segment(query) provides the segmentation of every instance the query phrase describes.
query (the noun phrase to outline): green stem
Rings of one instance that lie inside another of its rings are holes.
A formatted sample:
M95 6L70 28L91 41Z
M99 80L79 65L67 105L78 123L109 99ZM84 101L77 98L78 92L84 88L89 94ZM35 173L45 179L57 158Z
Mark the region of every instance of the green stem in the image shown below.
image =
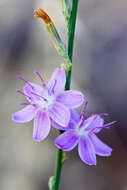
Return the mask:
M63 151L60 149L58 149L57 154L56 168L55 181L55 183L54 190L58 190L59 189L59 185L61 173L62 167L62 156L63 152L62 154Z
M77 13L78 4L78 0L73 0L72 5L72 10L70 24L70 29L68 41L68 54L71 61L72 62L73 49L74 41L75 28ZM59 188L60 179L62 167L63 151L60 149L58 149L57 156L56 170L55 177L55 181L54 190L58 190ZM70 69L66 71L66 81L65 90L69 90L70 89L71 77L71 72L72 66ZM62 133L61 130L60 133Z
M74 41L75 29L77 14L78 4L79 0L73 0L72 6L72 10L70 22L70 29L68 39L68 54L71 61L72 62L73 51L74 47ZM71 78L71 74L72 66L70 70L66 72L66 81L65 90L69 90L70 88Z
M68 54L71 61L72 62L73 51L74 41L75 27L77 15L78 3L80 1L76 0L73 0L72 6L72 10L70 24L69 38L68 41Z

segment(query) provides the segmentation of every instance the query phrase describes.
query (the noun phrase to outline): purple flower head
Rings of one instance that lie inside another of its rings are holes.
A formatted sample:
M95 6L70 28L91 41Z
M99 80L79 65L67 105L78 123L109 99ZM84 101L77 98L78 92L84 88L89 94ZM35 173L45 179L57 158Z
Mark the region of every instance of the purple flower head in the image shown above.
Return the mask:
M26 105L26 107L19 111L13 114L12 117L13 121L20 123L24 123L30 121L34 118L34 122L33 137L34 140L39 142L46 138L49 133L51 124L56 123L64 128L68 125L70 118L70 109L78 107L82 104L84 99L82 93L77 91L72 91L72 90L59 93L58 92L62 89L64 88L66 80L65 72L63 69L57 68L54 72L48 84L46 85L43 79L38 72L34 73L41 79L42 85L42 86L27 81L21 77L18 76L18 78L24 81L25 85L22 91L17 90L17 93L18 92L25 96L28 101L28 103L22 103L19 105Z
M85 111L87 104L87 102L80 116L79 115L75 110L72 110L71 113L71 118L68 126L68 130L56 138L55 143L56 146L61 149L65 151L69 151L75 148L78 143L78 152L80 157L82 161L89 165L96 165L96 155L105 156L110 156L112 151L112 149L100 140L96 135L102 128L107 128L116 122L112 122L104 125L104 119L100 116L104 115L104 116L108 114L98 114L87 117L85 115Z

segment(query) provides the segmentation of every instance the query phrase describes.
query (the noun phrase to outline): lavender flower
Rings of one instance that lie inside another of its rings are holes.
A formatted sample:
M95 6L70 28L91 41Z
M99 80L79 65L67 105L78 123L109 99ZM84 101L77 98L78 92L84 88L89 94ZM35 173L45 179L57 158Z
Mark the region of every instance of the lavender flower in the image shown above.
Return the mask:
M72 110L71 113L71 119L68 126L68 130L56 138L55 143L56 146L61 149L65 151L69 151L75 148L78 143L78 152L80 157L82 161L89 165L96 165L96 155L105 156L110 156L112 151L112 149L101 141L96 135L102 128L107 128L111 125L115 123L116 122L112 122L104 125L104 120L101 116L101 114L92 115L88 117L85 116L85 111L87 103L86 104L80 116L78 114L75 110ZM102 115L106 115L108 114L104 114Z
M19 105L26 105L26 107L19 111L13 114L12 117L13 121L20 123L24 123L30 121L34 118L34 123L33 138L35 141L39 141L39 142L46 138L49 133L51 124L56 123L64 128L68 125L70 118L70 109L78 107L82 104L84 99L82 93L77 91L71 91L73 90L66 91L59 93L57 92L64 88L66 80L65 72L63 69L57 68L54 72L48 84L46 85L43 79L38 72L34 73L41 79L42 85L42 86L27 81L21 77L17 77L20 79L24 81L25 85L23 89L23 92L18 90L16 91L18 92L25 96L26 98L29 102L27 103L22 103Z

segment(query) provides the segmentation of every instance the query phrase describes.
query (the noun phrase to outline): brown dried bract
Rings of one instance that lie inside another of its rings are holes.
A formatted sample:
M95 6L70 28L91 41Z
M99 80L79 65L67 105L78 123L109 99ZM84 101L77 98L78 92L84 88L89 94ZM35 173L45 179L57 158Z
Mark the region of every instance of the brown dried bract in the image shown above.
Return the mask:
M50 18L46 12L40 8L36 10L35 9L34 16L36 18L42 18L45 23L46 24L50 24L52 22Z

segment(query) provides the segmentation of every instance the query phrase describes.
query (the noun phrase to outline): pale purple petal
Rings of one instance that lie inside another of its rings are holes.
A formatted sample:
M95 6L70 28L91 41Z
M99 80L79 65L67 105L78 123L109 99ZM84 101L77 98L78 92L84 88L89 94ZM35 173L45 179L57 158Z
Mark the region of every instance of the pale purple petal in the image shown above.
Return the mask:
M50 119L51 121L51 125L55 128L59 130L64 130L62 131L67 130L68 130L68 125L67 127L63 127L55 122L54 120Z
M69 151L73 149L78 144L79 138L72 129L71 131L64 132L63 134L57 137L55 141L55 145L59 148L65 151Z
M93 115L89 117L84 121L84 127L86 124L86 127L87 125L86 130L91 130L97 127L103 126L104 122L104 119L102 118L98 115ZM100 130L101 129L97 129L96 132L99 132Z
M56 98L57 101L65 105L71 109L73 109L79 107L81 104L82 106L82 104L84 100L83 94L81 92L72 90L67 90L69 91L65 91L59 94Z
M58 124L54 121L51 119L51 123L54 128L65 131L66 130L76 129L75 128L76 124L77 124L74 120L70 118L69 124L65 127L62 127L62 126Z
M56 102L52 105L51 109L49 109L49 113L52 120L53 120L58 124L63 127L67 127L68 124L70 119L70 112L68 108L60 103Z
M54 72L47 86L47 87L51 92L53 88L54 93L58 92L59 91L65 87L66 77L64 69L57 68Z
M112 149L107 145L100 140L95 134L91 134L90 136L92 143L93 143L96 154L102 156L110 156L112 151Z
M76 123L74 121L70 120L68 125L66 126L68 127L62 127L62 126L58 124L54 121L51 119L51 125L55 128L59 130L61 130L65 131L75 129L75 127Z
M27 84L23 87L23 90L26 95L29 96L34 100L38 100L41 99L37 96L31 93L35 93L39 95L42 95L44 90L43 91L43 87L34 83L30 82L29 81L30 85ZM26 98L30 101L31 101L28 97ZM30 84L31 86L32 84L33 88L31 88Z
M33 140L40 142L41 141L47 137L49 133L50 129L50 120L47 112L45 111L38 111L34 121L33 137Z
M99 114L94 122L94 125L100 127L98 126L103 126L104 124L104 120ZM98 133L102 130L102 128L98 128L93 132Z
M76 122L78 122L80 117L80 116L76 110L75 109L71 109L71 119L75 121Z
M36 108L34 106L30 105L29 105L24 108L15 113L12 114L12 120L18 123L24 123L30 121L34 118L36 110Z
M66 129L64 130L68 130L75 129L76 126L79 121L79 115L77 111L73 109L72 111L72 109L70 110L71 112L70 111L71 115L69 123Z
M78 149L79 155L82 161L89 165L96 165L96 157L94 147L90 139L89 138L89 137L85 138L84 139L82 138L80 139Z
M66 130L75 129L75 128L77 124L74 120L70 119L69 123L66 129Z

